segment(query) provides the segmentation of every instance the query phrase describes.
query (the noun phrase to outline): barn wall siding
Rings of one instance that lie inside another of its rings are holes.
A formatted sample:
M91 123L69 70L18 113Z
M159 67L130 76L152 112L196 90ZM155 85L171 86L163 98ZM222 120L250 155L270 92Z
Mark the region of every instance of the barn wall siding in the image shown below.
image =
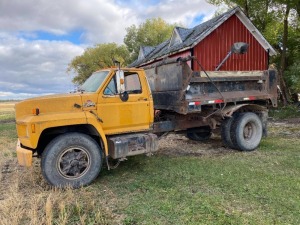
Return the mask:
M188 51L181 52L170 56L169 58L177 58L182 57L180 58L185 58L189 56L191 56L191 51L190 50L186 50ZM191 61L188 61L187 63L190 67L191 65Z
M232 54L219 70L222 71L238 71L261 70L265 70L267 67L268 54L265 50L254 37L247 29L237 17L236 15L233 15L197 45L194 48L194 56L196 56L200 62L207 71L213 71L219 64L223 60L230 50L233 43L238 42L245 42L249 44L248 52L244 55ZM199 70L199 67L195 61L193 65L194 70Z

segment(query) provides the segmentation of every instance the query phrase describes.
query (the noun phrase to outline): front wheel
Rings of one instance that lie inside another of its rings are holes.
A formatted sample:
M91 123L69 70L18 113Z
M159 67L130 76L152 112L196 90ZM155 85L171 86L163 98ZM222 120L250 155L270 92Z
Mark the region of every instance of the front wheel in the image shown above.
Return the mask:
M262 127L262 123L260 119L256 114L251 112L246 112L248 113L243 113L239 115L236 119L234 119L233 123L230 129L231 135L231 139L233 144L238 150L245 151L251 151L257 148L261 140L263 131Z
M51 141L43 152L41 162L42 173L45 179L52 185L58 187L67 187L78 188L89 184L97 177L100 172L102 164L102 155L101 150L97 142L89 136L81 133L74 133L62 134Z

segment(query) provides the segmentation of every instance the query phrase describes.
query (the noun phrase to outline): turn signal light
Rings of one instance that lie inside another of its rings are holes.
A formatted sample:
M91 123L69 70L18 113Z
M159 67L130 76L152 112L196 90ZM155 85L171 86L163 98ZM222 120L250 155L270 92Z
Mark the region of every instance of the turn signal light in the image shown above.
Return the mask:
M36 129L35 131L35 124L31 124L31 129L32 133L35 133Z
M40 113L40 112L39 108L34 108L36 109L32 109L32 114L35 115L39 115Z

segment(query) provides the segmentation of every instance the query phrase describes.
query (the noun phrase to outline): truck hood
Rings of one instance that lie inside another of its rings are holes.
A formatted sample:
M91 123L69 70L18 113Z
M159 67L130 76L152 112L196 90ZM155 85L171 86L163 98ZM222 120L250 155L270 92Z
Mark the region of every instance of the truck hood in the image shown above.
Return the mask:
M15 105L16 120L17 120L25 116L32 115L33 115L33 111L34 109L38 109L40 114L56 113L65 112L73 112L77 111L82 110L80 107L76 107L73 105L77 104L78 106L82 106L82 102L80 93L71 93L69 94L63 94L51 95L33 98L25 100L20 102Z

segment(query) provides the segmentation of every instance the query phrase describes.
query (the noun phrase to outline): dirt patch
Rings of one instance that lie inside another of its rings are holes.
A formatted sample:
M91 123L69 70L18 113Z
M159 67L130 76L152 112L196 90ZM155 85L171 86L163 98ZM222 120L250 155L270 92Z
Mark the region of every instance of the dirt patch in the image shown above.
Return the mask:
M220 155L237 153L237 151L226 147L223 145L219 131L213 134L211 139L205 142L199 142L190 140L183 134L177 134L171 133L164 137L160 139L159 144L159 149L158 154L166 155L171 156L199 156L210 155L215 156ZM268 124L268 137L274 137L295 138L300 137L300 118L290 118L283 120L270 120Z
M0 120L0 124L8 124L16 121L14 120L16 119L8 119L6 120Z
M273 123L280 123L289 124L296 125L300 126L300 118L288 118L287 119L277 120L271 119L268 121L272 124Z
M192 141L187 138L182 134L174 134L172 133L162 138L159 142L159 149L158 154L173 156L193 156L216 155L222 155L235 152L234 150L224 147L221 138L218 134L214 134L209 141L203 142Z
M300 118L288 118L290 119L278 120L270 120L268 126L268 135L271 137L276 137L295 138L300 138Z

